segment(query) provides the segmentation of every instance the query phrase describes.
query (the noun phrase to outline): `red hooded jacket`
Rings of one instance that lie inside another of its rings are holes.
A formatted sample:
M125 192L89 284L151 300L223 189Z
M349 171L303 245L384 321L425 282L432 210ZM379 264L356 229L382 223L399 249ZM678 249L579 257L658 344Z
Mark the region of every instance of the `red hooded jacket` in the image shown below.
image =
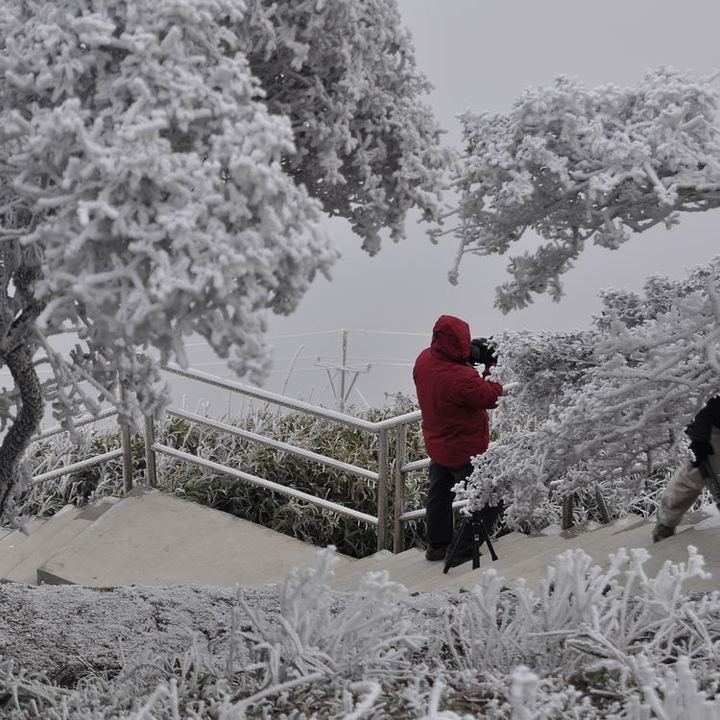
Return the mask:
M459 466L469 463L472 456L485 452L489 444L489 422L486 410L494 408L503 391L501 384L483 379L475 369L466 362L471 350L471 338L468 324L457 317L442 314L435 324L430 347L422 351L415 362L413 373L422 419L422 429L428 455L434 462L448 466Z

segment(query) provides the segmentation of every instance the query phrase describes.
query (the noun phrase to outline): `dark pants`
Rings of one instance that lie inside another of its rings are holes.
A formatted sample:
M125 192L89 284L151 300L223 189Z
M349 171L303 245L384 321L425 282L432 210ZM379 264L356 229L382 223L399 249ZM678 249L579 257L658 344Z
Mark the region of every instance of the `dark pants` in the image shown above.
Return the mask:
M426 503L426 523L428 544L434 546L448 546L452 540L454 532L453 510L452 506L455 496L451 489L456 484L464 481L474 471L471 463L459 466L444 466L431 461L429 468L429 487ZM495 507L487 506L480 511L480 517L489 535L495 523L503 511L502 505ZM462 552L472 546L472 528L468 522L458 547L458 551Z

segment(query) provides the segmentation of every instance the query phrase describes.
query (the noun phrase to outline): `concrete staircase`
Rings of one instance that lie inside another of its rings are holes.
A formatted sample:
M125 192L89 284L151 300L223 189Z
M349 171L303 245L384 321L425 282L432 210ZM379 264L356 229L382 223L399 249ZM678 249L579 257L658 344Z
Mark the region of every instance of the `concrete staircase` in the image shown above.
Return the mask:
M0 529L0 581L30 584L76 584L92 587L189 584L256 587L283 581L292 568L312 565L318 548L237 517L140 486L122 498L105 498L82 510L69 505L51 518L31 521L28 534ZM609 555L621 547L646 548L651 557L644 567L649 576L655 575L665 561L685 562L689 545L694 545L706 559L706 569L712 573L711 579L692 581L687 590L720 590L720 517L697 513L688 517L675 536L654 545L651 540L652 522L634 516L605 526L580 527L558 534L529 536L513 532L494 541L499 559L493 563L483 546L480 567L473 571L470 561L443 574L443 562L426 562L423 551L413 548L397 555L385 550L360 560L339 556L331 586L337 590L355 590L366 572L383 570L413 592L455 591L472 588L482 572L492 566L510 588L521 580L536 589L559 553L579 547L598 564L607 565Z
M555 535L538 535L532 536L514 533L501 537L493 543L499 559L493 563L485 547L481 548L480 568L473 571L471 561L449 570L447 574L443 573L444 562L427 562L421 550L414 548L394 556L386 551L352 562L337 570L331 585L338 590L354 590L363 575L370 571L386 570L391 578L413 592L431 592L469 590L477 583L480 573L492 567L503 578L506 586L512 587L522 580L530 588L537 589L547 570L559 554L569 549L580 548L598 565L608 566L609 555L622 548L646 548L651 557L644 566L648 576L653 577L666 561L683 562L688 558L688 545L694 545L705 558L706 568L713 576L708 580L694 579L685 586L688 591L703 591L720 590L720 518L711 518L701 513L687 518L675 536L656 544L651 541L653 522L634 516L603 526L581 527Z
M137 487L122 498L105 498L82 510L68 505L49 519L32 520L28 535L19 531L7 532L0 538L0 581L30 584L74 584L103 588L134 585L152 586L182 584L258 587L282 581L293 567L306 567L314 561L318 548L261 526L171 495L143 487ZM340 568L352 561L349 557L339 556Z

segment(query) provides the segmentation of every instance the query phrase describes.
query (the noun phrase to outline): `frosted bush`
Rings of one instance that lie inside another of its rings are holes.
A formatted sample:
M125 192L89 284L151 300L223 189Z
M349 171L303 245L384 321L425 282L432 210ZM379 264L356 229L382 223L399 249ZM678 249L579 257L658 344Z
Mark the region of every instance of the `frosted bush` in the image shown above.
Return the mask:
M635 87L621 88L609 84L589 89L573 78L562 76L552 86L526 89L508 114L466 112L462 117L465 153L454 181L461 196L455 213L458 223L451 229L461 241L451 278L456 280L460 261L465 253L504 255L531 230L545 242L535 250L509 259L508 269L511 279L497 288L496 305L504 311L529 305L534 294L547 293L557 301L562 295L561 275L571 269L589 241L614 250L631 236L659 224L672 227L682 211L694 212L717 208L720 182L720 145L718 141L718 76L698 78L664 67L649 71Z
M529 520L549 495L559 496L585 490L601 482L617 498L616 507L626 507L648 487L652 493L688 454L684 428L708 399L720 391L717 329L720 319L720 258L690 270L685 278L674 281L654 275L646 281L643 295L615 289L603 292L603 308L588 330L571 333L505 333L498 336L500 363L496 374L500 381L512 384L493 416L499 439L478 459L469 490L473 508L503 498L509 505L509 521Z
M227 634L209 642L199 636L181 656L122 658L123 669L109 674L98 669L67 688L52 685L38 673L23 670L7 659L0 661L0 711L7 720L34 718L91 720L115 718L142 720L277 718L298 720L311 717L376 718L414 717L428 720L517 719L548 720L681 720L716 717L718 711L720 612L720 595L690 597L683 592L684 582L703 573L702 560L691 551L687 563L668 564L653 578L643 572L646 556L641 552L619 552L604 571L579 550L561 555L549 569L539 593L522 586L508 592L495 571L484 571L472 593L430 598L408 596L402 587L372 572L355 593L332 593L327 584L334 560L331 549L320 552L313 567L291 574L278 590L277 607L258 608L241 595Z
M239 604L244 614L238 611L233 624L238 628L245 616L250 622L252 633L238 632L235 637L250 643L264 669L260 683L262 687L315 673L325 677L337 674L356 680L387 676L400 677L411 673L411 656L419 647L419 639L409 634L410 626L405 605L406 589L390 581L386 572L368 573L363 579L358 589L339 612L332 611L333 598L326 583L335 564L334 547L319 552L317 564L304 571L293 571L280 589L280 607L278 617L269 623L260 614L250 609L240 595ZM229 665L232 671L232 654Z

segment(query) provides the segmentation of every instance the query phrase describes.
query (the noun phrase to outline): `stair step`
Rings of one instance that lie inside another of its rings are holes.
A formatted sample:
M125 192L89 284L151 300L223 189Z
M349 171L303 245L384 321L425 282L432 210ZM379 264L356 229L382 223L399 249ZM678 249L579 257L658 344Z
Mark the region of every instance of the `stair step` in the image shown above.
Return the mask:
M406 554L415 550L406 551L397 555L388 550L383 550L374 554L350 563L336 572L330 583L331 588L338 590L352 590L357 589L360 579L368 572L385 570L389 572L393 565L405 563L408 556Z
M13 550L28 540L31 535L38 529L48 522L50 518L44 518L32 517L27 523L28 534L24 533L20 530L14 529L3 528L3 531L7 531L5 535L0 539L0 560L8 552Z
M367 572L379 569L380 565L393 556L391 551L385 549L359 559L353 559L339 567L336 566L336 569L330 584L333 588L340 589L336 587L336 583L344 581L346 578L355 576L359 573Z
M56 547L53 543L52 550L48 549L46 543L60 529L71 522L79 514L80 509L72 505L66 505L41 525L32 529L26 539L0 556L0 582L13 582L8 576L14 568L21 564L26 559L39 551L49 555ZM34 569L30 574L30 583L34 583Z
M713 524L704 527L704 522L694 527L679 527L676 535L654 544L649 544L645 547L651 556L644 566L644 570L649 577L655 576L666 562L681 563L687 563L688 555L688 546L694 546L703 556L705 563L704 569L713 575L709 578L694 578L686 582L683 586L686 592L710 592L720 590L720 555L716 550L720 545L720 526Z
M0 543L6 537L14 532L15 532L15 530L11 528L0 528Z
M33 584L37 583L37 568L82 532L121 498L106 497L86 508L79 508L69 505L63 508L40 527L33 531L26 541L18 546L13 552L8 553L0 558L0 581Z
M478 573L491 567L500 572L500 568L519 562L536 562L539 552L554 551L561 552L568 541L563 535L533 536L520 533L500 537L493 545L499 558L496 562L492 560L485 546L481 547L480 567L474 571L470 561L449 569L447 574L443 573L444 563L438 563L437 569L433 568L423 577L418 577L408 589L413 591L428 592L449 589L465 589L476 582Z
M153 586L182 584L257 587L283 582L292 568L305 568L315 562L319 549L309 544L223 512L148 487L138 486L126 495L111 509L38 567L38 581L50 584L75 584L98 588L137 585ZM352 564L352 559L338 555L339 564Z
M515 585L522 577L528 586L537 590L547 574L547 567L553 563L558 555L568 550L580 548L591 557L594 563L603 566L607 566L609 555L618 551L620 547L645 547L652 542L651 533L653 524L644 520L640 520L625 527L614 525L601 529L605 532L594 531L584 536L580 535L572 539L556 553L544 554L534 566L526 562L517 564L504 569L499 573L505 577L506 584Z
M507 584L516 584L520 577L538 582L545 574L547 566L553 563L556 557L567 550L587 544L599 547L604 538L612 538L626 528L637 524L633 518L624 518L617 522L587 530L587 526L579 526L557 535L542 535L534 536L518 534L503 549L502 538L495 545L499 560L493 562L485 547L481 548L480 568L473 570L470 562L449 570L447 575L442 574L442 568L415 582L409 589L414 591L429 592L441 590L468 590L478 581L479 573L491 568L504 578ZM648 538L650 534L650 525L641 521L647 528ZM610 545L618 542L611 539Z
M427 570L431 564L425 559L424 551L417 548L412 548L385 560L381 565L373 569L387 571L391 580L401 583L407 587L407 579ZM343 579L336 589L353 590L357 588L361 579L369 569L361 569Z

